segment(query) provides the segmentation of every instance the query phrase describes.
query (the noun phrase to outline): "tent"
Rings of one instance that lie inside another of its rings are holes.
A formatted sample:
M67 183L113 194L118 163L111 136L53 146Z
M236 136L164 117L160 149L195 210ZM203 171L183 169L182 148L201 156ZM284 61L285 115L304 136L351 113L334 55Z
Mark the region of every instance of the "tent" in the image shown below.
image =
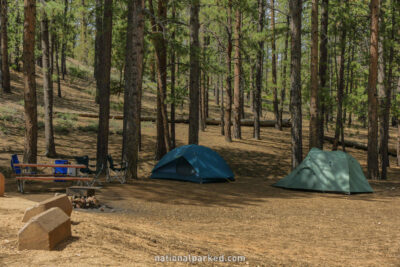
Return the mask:
M307 156L301 164L287 176L276 183L273 186L291 189L296 189L328 192L357 193L372 193L373 191L364 175L361 167L358 161L350 155L341 151L323 151L316 148L312 148Z
M166 179L170 179L188 181L199 183L219 182L228 181L226 180L234 181L234 176L232 171L223 158L218 153L207 147L196 145L186 145L174 149L165 155L157 164L152 171L151 178Z

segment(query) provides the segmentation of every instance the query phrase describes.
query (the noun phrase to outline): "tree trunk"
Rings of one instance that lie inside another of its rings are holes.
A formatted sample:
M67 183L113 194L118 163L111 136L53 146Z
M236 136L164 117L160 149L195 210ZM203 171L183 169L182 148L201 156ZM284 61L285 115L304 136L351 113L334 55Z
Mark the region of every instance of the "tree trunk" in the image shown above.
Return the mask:
M224 103L224 91L223 84L221 76L220 77L220 94L221 100L220 111L220 115L221 131L221 135L225 135L225 126L224 113L225 115L224 108L225 104Z
M199 56L200 47L199 40L199 18L200 0L192 0L190 8L190 83L190 90L189 94L190 98L189 113L189 137L188 144L199 144L199 89L200 85L199 76L200 67Z
M339 75L337 95L337 113L335 133L335 140L333 144L332 150L338 150L339 140L340 136L344 130L343 129L343 105L344 83L344 76L345 62L346 40L347 29L344 21L342 21L341 24L340 48L341 52L340 51L339 68ZM343 139L341 144L344 144ZM346 5L347 7L347 0Z
M263 64L263 58L264 42L259 40L258 45L256 65L256 87L254 93L254 137L257 141L261 139L260 132L260 121L261 99L262 82ZM258 0L258 19L257 32L259 33L263 32L265 11L264 10L264 0Z
M289 27L290 21L288 16L287 19L287 23L286 25L288 29L286 31L285 39L284 54L282 64L282 75L281 79L282 83L281 94L279 108L279 122L278 124L282 126L283 115L284 103L286 97L286 93L287 81L286 83L287 75L287 69L288 51L289 31Z
M102 19L103 4L104 0L96 0L95 14L96 14L95 24L96 28L95 38L95 42L94 69L94 77L96 81L100 78L99 76L99 72L101 61L100 62L101 52L102 33L102 29L103 17ZM96 91L95 101L98 105L99 101L99 94L98 87Z
M224 117L225 121L224 123L225 127L224 131L225 133L225 142L232 142L231 132L232 98L232 77L231 72L232 72L231 68L232 46L232 0L228 0L227 19L227 31L228 39L227 37L226 56L226 68L227 66L226 80L225 109L225 113Z
M157 102L157 111L158 115L157 128L157 133L156 158L158 160L171 149L167 111L166 104L167 76L167 40L165 40L165 34L166 28L162 25L160 21L167 21L167 9L168 1L158 1L158 12L157 17L158 21L156 21L152 0L149 0L150 10L151 14L153 14L151 19L153 31L153 43L156 51L157 79L158 83Z
M110 103L110 82L111 60L112 31L112 0L105 0L104 4L103 27L102 51L101 60L102 64L98 74L101 78L97 80L97 85L99 92L99 123L97 139L97 170L100 170L100 168L105 167L107 162L108 148L109 125Z
M59 49L60 43L59 45L59 40L56 40L55 45L55 61L57 76L57 94L60 99L62 96L61 89L60 74L59 57Z
M3 91L6 93L11 93L10 78L9 62L8 57L8 36L7 23L8 21L7 0L1 0L1 47L2 53L1 51L2 57L1 56L2 64L1 62L2 74L2 83Z
M274 9L275 3L274 5L275 0L271 0L271 32L272 30L271 37L272 59L272 79L273 101L273 107L275 118L275 119L277 123L275 128L281 130L282 130L282 125L280 125L279 112L279 102L278 98L277 79L277 71L276 54L275 23L275 7Z
M35 48L35 35L36 13L36 0L24 0L24 30L23 53L24 94L25 124L24 158L24 162L32 163L36 163L37 159L37 132L38 128L37 121L37 102L36 91L35 68L35 58L34 54Z
M235 28L235 41L234 72L234 125L233 123L234 138L241 139L241 127L240 123L241 115L241 56L240 51L241 45L240 47L241 29L241 14L240 7L237 8L235 15L236 19Z
M393 70L393 66L394 50L393 43L390 44L387 66L388 64L388 71L387 80L382 81L383 85L379 83L379 94L381 98L381 102L380 105L381 109L380 124L380 145L379 149L381 160L381 179L387 179L387 167L389 167L388 147L389 135L389 118L391 106L391 101ZM392 27L390 35L390 39L394 41L396 24L395 17L395 4L391 1L392 9ZM386 50L384 46L383 37L381 41L380 45L383 51L382 52L382 59L384 58L384 51ZM382 12L381 19L381 30L384 30L383 14ZM386 63L382 60L382 66ZM378 81L379 79L379 73L378 75Z
M379 0L371 0L370 6L371 12L371 17L370 60L369 72L368 87L368 161L368 179L379 179L378 148L378 112L377 89L378 56L379 21L379 17L380 5Z
M14 63L16 67L16 71L20 72L20 59L21 61L20 48L21 40L20 38L21 34L18 30L18 28L17 27L15 34L14 54ZM18 24L22 24L20 10L18 7L16 10L16 18L15 22ZM17 0L17 3L19 7L19 1L21 0Z
M46 1L42 0L41 15L41 28L42 46L42 52L43 80L44 102L44 109L45 117L44 115L45 125L45 134L46 150L45 155L48 157L55 157L56 153L54 139L53 116L53 89L51 73L50 66L50 55L49 51L50 47L49 42L49 24L47 16L45 9Z
M201 86L200 93L200 130L204 132L206 127L206 96L207 80L207 76L205 68L201 71L202 75L202 81L200 82ZM206 51L208 44L208 38L204 33L203 38L203 60L205 66L206 62Z
M292 124L291 132L292 152L292 169L296 168L302 161L302 117L301 84L301 26L302 0L289 0L289 11L291 18L290 26L291 32L291 95L291 100L290 109Z
M400 166L400 123L397 123L397 129L398 127L397 132L397 166ZM398 78L397 89L397 95L399 95L400 93L400 77ZM398 121L398 118L397 119Z
M311 23L311 51L310 86L310 113L309 136L309 148L310 150L315 147L319 147L319 138L318 134L319 126L318 128L319 108L319 103L318 72L318 0L312 0Z
M171 93L170 91L172 101L171 102L170 111L171 127L170 132L171 130L171 147L172 149L176 147L176 143L175 122L175 107L176 95L175 97L176 72L177 66L175 57L176 55L175 48L171 49L171 66L170 70L171 74ZM175 21L176 19L176 8L175 3L173 3L172 16L172 20ZM171 35L172 43L174 43L176 34L174 29Z
M137 171L139 144L139 134L140 117L138 108L140 100L140 90L142 82L144 34L144 15L143 11L144 7L144 0L130 0L128 3L128 8L127 39L125 65L125 79L124 102L124 118L123 141L123 161L127 163L127 178L134 179L138 177Z
M68 30L68 10L69 0L65 0L64 3L63 25L63 36L62 40L61 57L61 66L62 80L65 80L65 75L67 74L66 63L66 54L67 44L68 38L67 40Z

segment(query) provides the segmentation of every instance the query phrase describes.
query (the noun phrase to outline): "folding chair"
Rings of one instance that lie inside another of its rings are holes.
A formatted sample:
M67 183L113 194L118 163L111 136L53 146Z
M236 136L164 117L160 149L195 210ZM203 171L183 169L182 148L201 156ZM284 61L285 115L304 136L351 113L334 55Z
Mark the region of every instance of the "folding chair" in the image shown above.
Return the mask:
M122 163L120 164L120 168L117 168L115 167L113 159L111 155L108 155L107 158L107 176L106 181L109 182L116 180L117 180L122 184L126 183L126 173L127 165L126 163Z
M36 174L36 172L34 171L30 171L30 169L28 168L22 168L18 166L14 166L15 164L19 164L20 162L17 154L13 154L11 157L11 162L10 160L11 167L13 171L16 176L20 175L23 173L32 174ZM19 192L23 193L23 188L24 184L26 181L21 180L17 180L17 184L18 190Z
M97 172L89 168L90 167L95 167L95 165L89 165L89 158L86 154L86 156L79 157L75 157L77 164L85 165L87 167L85 168L78 169L81 174L83 174L83 176L87 176L92 175L94 176L94 178L92 182L86 182L88 186L92 186L97 182L100 186L101 184L101 182L99 180L100 174L103 172L104 166L101 166L100 170Z

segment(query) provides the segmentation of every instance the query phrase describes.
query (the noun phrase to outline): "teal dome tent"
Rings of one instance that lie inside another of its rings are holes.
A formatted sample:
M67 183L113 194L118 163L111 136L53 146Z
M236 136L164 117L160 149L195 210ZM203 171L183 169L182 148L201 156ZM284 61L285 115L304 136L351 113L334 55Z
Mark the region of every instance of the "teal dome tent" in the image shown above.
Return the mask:
M196 145L186 145L174 149L165 155L157 164L152 171L151 178L164 179L168 179L188 181L199 183L204 183L230 181L234 181L234 174L226 162L218 153L207 147Z
M327 192L340 192L349 194L354 193L372 193L373 191L366 178L358 161L353 157L351 155L341 151L323 151L316 148L313 148L301 164L287 176L276 183L273 186L291 189L309 190Z

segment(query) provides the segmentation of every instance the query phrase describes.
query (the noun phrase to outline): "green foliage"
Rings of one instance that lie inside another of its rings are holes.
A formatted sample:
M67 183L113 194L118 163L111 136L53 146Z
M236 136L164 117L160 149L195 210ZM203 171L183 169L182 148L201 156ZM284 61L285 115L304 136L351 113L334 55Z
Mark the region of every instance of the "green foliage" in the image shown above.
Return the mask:
M73 66L69 66L68 68L68 72L70 76L81 79L86 80L88 79L90 74L89 73L88 71L81 69L78 67Z
M87 125L83 126L78 126L78 130L82 131L83 132L88 132L97 133L98 131L98 122L91 122Z

